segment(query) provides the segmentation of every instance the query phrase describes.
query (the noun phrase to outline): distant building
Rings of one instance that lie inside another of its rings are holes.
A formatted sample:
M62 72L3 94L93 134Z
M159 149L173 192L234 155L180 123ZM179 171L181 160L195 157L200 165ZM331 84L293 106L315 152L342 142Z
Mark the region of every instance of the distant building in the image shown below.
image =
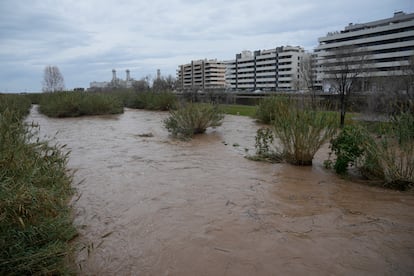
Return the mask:
M224 63L215 59L209 60L206 59L202 60L194 60L187 64L180 65L177 71L177 89L185 90L188 89L197 89L201 90L208 89L221 88L225 88L225 68L226 68Z
M374 85L375 79L382 79L383 82L385 77L403 76L410 63L410 58L414 56L414 13L406 14L403 12L396 12L393 17L361 24L350 24L341 31L333 32L329 33L324 37L319 38L319 46L314 50L318 57L318 78L322 83L325 91L329 90L331 86L328 76L341 62L337 57L334 57L332 53L342 48L351 46L359 49L357 55L366 54L366 67L360 77L364 84L362 89L371 89Z
M250 91L261 90L270 90L274 91L279 90L289 90L300 89L301 83L300 79L301 77L299 72L301 60L307 55L302 47L296 46L283 46L272 49L266 50L258 50L253 52L249 51L244 51L236 55L235 60L226 61L226 81L230 88L236 90L246 90Z
M117 78L115 69L113 69L112 72L112 80L109 82L98 82L94 81L90 83L90 87L89 90L94 90L114 88L131 88L135 80L130 77L130 70L126 69L126 79L124 80Z

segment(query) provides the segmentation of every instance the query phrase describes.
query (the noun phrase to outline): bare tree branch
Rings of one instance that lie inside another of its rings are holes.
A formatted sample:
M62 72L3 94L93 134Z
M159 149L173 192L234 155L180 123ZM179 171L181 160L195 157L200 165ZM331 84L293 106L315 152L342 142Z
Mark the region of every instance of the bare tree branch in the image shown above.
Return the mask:
M351 46L346 46L328 52L328 54L323 57L321 61L322 69L324 75L324 79L328 81L340 96L341 114L340 124L343 128L345 120L345 116L347 108L348 100L352 91L354 91L357 82L365 77L368 77L367 71L369 64L367 61L369 57L369 53L363 48Z
M56 66L46 66L44 70L43 86L42 90L44 91L42 92L52 92L61 91L65 90L64 79L58 67Z

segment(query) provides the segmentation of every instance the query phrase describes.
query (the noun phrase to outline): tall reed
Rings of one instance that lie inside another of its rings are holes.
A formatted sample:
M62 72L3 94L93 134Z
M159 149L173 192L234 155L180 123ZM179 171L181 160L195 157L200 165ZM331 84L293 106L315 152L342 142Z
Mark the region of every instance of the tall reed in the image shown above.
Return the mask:
M67 154L63 153L63 147L56 145L52 145L38 140L35 126L26 126L20 111L11 105L1 110L0 115L0 275L53 275L68 274L70 271L65 259L70 253L69 241L76 235L76 231L72 224L68 200L73 193L71 186L71 177L66 170Z

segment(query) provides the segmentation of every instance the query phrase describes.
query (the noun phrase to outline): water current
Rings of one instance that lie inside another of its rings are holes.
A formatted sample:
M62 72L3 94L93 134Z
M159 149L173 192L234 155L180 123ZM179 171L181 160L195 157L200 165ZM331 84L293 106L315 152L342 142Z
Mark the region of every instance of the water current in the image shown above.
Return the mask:
M254 153L254 136L259 127L252 118L227 115L221 126L186 142L171 138L162 123L169 113L127 109L123 115L95 116L79 118L52 119L39 114L34 107L28 120L39 123L42 137L46 136L61 144L65 144L71 152L68 167L75 171L73 185L77 192L71 202L74 208L74 220L80 234L76 242L82 246L75 258L79 275L344 275L414 275L414 196L412 192L399 192L366 185L338 177L321 165L328 155L327 145L317 153L312 167L297 167L286 164L267 164L248 160L243 156Z

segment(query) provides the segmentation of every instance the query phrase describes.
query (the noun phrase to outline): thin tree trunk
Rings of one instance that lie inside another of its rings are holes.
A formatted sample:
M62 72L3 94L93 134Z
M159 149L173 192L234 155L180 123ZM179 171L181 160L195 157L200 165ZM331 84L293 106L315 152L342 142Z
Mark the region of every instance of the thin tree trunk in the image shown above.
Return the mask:
M341 104L340 113L340 127L343 128L345 123L346 106L347 98L347 94L346 96L345 92L344 90L341 94L340 100Z

